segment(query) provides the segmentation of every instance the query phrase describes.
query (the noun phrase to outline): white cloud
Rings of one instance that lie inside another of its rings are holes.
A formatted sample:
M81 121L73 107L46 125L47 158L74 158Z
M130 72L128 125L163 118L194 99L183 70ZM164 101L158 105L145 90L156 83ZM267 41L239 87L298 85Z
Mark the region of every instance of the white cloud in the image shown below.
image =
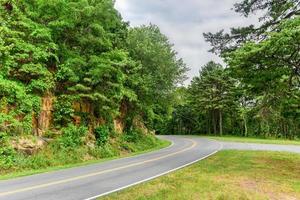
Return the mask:
M185 62L191 70L188 72L189 80L194 76L196 76L201 67L209 61L213 60L217 62L223 62L217 56L208 52L210 48L209 44L205 42L202 33L205 32L215 32L222 29L229 30L230 27L243 26L257 22L256 18L245 18L236 13L231 9L237 0L163 0L116 0L116 8L121 14L125 21L129 21L132 26L139 26L139 25L152 23L158 25L163 33L168 36L178 54Z

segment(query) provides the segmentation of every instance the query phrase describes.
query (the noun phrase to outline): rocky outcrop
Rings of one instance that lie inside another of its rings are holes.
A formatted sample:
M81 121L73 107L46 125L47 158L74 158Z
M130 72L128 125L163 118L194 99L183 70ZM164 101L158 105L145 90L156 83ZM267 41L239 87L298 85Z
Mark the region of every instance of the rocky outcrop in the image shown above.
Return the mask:
M118 118L114 120L114 128L116 132L121 133L123 132L124 128L124 123L122 119L120 118Z
M12 147L16 150L16 151L21 152L28 155L31 155L35 153L44 147L47 143L44 139L38 137L34 138L28 138L20 137L22 138L14 139L11 142Z
M120 113L118 117L114 120L114 127L116 132L122 133L124 131L125 125L125 119L129 109L127 105L127 102L126 101L122 101L120 108Z
M41 111L40 114L38 122L39 130L41 130L41 132L48 130L51 124L52 119L53 105L54 96L50 93L47 93L42 99Z
M34 112L32 115L32 123L33 131L34 135L38 136L42 136L45 132L45 131L49 130L50 127L52 123L53 117L53 103L55 98L52 93L48 93L42 97L41 105L41 109L39 115L37 116Z
M32 131L33 135L41 137L50 129L52 128L53 124L53 113L54 109L53 107L56 97L50 92L46 94L41 98L41 108L39 113L32 113ZM75 113L72 117L72 122L78 126L84 122L87 122L89 125L89 133L92 135L95 128L102 125L106 123L106 122L103 118L94 116L94 107L90 102L82 100L83 101L77 101L73 102L72 108L74 109ZM115 131L121 133L123 132L126 125L126 117L130 109L125 101L123 101L120 107L119 116L113 120L114 126ZM139 122L139 120L135 120L137 125L143 127Z

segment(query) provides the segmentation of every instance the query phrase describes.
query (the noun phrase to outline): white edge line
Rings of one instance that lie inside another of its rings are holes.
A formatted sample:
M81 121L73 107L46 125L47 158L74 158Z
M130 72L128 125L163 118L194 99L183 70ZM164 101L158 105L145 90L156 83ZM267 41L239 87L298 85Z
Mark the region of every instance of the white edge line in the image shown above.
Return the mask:
M216 153L222 149L223 148L223 144L221 142L214 140L215 141L218 143L219 143L219 148L213 152L203 157L189 163L185 164L181 166L168 171L162 173L148 178L146 179L141 180L136 182L119 188L103 193L99 195L97 195L83 200L93 200L97 198L102 197L115 192L120 191L127 188L137 185L141 183L149 181L154 179L172 172L188 166L193 164L204 159L205 159L210 156Z

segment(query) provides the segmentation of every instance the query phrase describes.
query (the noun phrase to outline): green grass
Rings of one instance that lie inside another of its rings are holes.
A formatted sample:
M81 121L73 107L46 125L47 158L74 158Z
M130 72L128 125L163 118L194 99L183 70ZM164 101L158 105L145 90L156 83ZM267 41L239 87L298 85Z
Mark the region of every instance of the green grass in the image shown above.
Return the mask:
M31 175L35 174L49 172L69 168L104 162L110 160L133 156L149 152L164 148L170 145L171 142L164 140L152 139L154 141L138 141L135 143L122 143L123 147L118 146L121 144L117 143L110 145L111 150L116 151L111 154L110 150L101 151L96 151L92 153L85 147L80 147L76 149L66 152L61 151L59 152L53 152L53 149L50 147L43 150L37 154L32 156L27 156L27 157L20 155L16 158L16 162L14 166L6 169L0 169L0 180L4 180L18 177Z
M204 199L235 200L253 199L257 200L270 199L300 199L300 154L295 154L278 152L252 151L222 151L207 159L185 168L170 174L111 195L100 199L111 200L115 199L122 200L180 200L184 199L193 200Z
M221 136L223 137L215 136L204 136L206 137L217 140L226 141L236 142L251 143L256 143L273 144L290 145L300 145L300 140L293 140L275 139L270 139L256 138L246 137L228 136Z

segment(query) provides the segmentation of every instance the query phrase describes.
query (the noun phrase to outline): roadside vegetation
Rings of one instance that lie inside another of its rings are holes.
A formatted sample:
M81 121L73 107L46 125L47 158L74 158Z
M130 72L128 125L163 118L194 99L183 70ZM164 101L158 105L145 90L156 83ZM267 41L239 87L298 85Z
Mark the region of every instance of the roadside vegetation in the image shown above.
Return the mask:
M254 199L258 200L269 199L300 199L300 155L288 153L274 152L236 151L221 151L211 157L186 168L170 174L125 190L110 195L99 199L106 200L114 199L125 200L152 200L167 199L171 200L190 199L220 199L227 200Z
M152 135L146 135L142 133L135 132L125 135L114 133L114 135L107 135L107 138L97 141L95 145L91 143L87 144L86 136L83 131L74 125L63 130L64 131L63 136L56 140L51 141L46 147L31 155L27 155L23 153L17 152L7 145L3 145L0 149L6 156L0 158L0 179L5 179L34 174L72 167L101 162L104 161L138 154L156 150L166 147L171 144L170 142L158 139ZM74 135L78 135L78 137L74 137Z
M166 143L155 138L154 133L157 127L161 127L165 118L170 116L173 101L171 97L177 85L182 83L185 78L186 67L182 60L178 57L167 37L161 33L156 25L145 25L138 27L130 28L128 23L124 21L114 6L114 0L77 1L71 0L57 0L53 1L43 0L32 1L0 0L0 176L30 170L42 170L50 167L77 164L82 162L114 157L161 147Z

